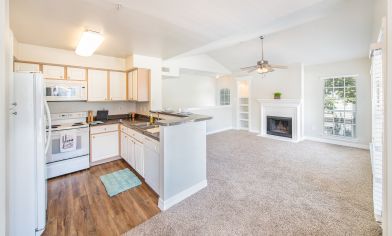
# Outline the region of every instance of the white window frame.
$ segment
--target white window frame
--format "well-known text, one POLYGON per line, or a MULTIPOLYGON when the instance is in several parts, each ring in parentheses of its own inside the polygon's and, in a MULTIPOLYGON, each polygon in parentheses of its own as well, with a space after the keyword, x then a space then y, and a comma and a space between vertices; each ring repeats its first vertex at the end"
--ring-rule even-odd
MULTIPOLYGON (((325 122, 325 113, 324 109, 325 101, 325 88, 326 90, 325 84, 325 80, 329 79, 340 78, 344 78, 349 77, 354 79, 355 81, 355 85, 356 93, 358 92, 358 84, 357 82, 358 74, 347 74, 343 75, 336 75, 332 76, 320 77, 320 80, 322 80, 322 92, 323 96, 322 111, 322 136, 329 139, 344 140, 350 141, 354 142, 357 141, 357 132, 358 128, 357 113, 357 106, 355 106, 355 110, 351 111, 355 114, 355 124, 350 124, 353 126, 353 130, 354 134, 352 137, 337 135, 334 134, 330 135, 325 133, 325 123, 330 123, 332 122, 325 122)), ((356 103, 357 105, 358 99, 358 94, 356 94, 356 103)), ((345 89, 346 87, 347 86, 342 87, 345 89)), ((347 110, 342 111, 345 113, 346 111, 347 110)), ((333 122, 334 125, 336 123, 334 122, 333 122)))

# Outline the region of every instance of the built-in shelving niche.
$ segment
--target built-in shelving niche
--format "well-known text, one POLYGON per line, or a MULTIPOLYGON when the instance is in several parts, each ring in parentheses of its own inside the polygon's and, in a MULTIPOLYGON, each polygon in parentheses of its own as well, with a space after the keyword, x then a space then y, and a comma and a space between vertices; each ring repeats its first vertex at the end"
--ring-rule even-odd
POLYGON ((238 87, 238 105, 237 112, 238 110, 237 119, 237 125, 238 129, 247 130, 249 130, 250 117, 249 110, 250 112, 249 92, 249 84, 250 82, 246 80, 241 80, 243 81, 238 81, 237 85, 238 87))

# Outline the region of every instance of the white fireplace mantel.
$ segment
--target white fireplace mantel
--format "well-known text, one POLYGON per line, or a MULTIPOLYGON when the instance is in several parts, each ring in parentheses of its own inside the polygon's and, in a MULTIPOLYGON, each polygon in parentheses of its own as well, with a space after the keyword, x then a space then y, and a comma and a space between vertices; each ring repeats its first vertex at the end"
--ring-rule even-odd
POLYGON ((297 142, 301 141, 303 138, 303 101, 300 99, 256 99, 260 104, 260 136, 288 141, 297 142), (292 138, 288 138, 275 136, 267 134, 267 116, 291 117, 292 121, 292 138))

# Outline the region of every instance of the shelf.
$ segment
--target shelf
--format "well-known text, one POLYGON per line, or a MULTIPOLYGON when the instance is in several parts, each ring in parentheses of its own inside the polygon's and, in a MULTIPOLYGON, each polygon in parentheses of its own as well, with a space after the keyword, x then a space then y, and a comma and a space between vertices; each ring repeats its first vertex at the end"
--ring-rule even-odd
POLYGON ((248 122, 250 120, 246 119, 239 119, 240 121, 244 121, 248 122))
POLYGON ((244 106, 248 107, 250 105, 246 104, 240 104, 240 106, 244 106))

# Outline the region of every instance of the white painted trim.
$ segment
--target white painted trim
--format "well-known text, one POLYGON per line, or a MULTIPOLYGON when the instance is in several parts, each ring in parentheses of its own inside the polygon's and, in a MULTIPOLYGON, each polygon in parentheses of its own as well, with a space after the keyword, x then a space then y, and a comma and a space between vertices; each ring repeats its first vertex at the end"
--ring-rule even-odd
POLYGON ((358 148, 362 149, 369 150, 369 144, 365 144, 350 142, 342 140, 329 139, 316 137, 306 136, 302 139, 304 140, 307 140, 324 143, 333 144, 343 146, 358 148))
POLYGON ((189 197, 207 186, 207 180, 204 180, 183 191, 179 193, 164 201, 160 197, 158 203, 158 207, 163 211, 167 210, 168 209, 174 205, 189 197))
POLYGON ((263 134, 258 134, 257 136, 265 138, 268 138, 281 141, 290 142, 297 143, 303 140, 301 139, 295 139, 284 137, 277 136, 273 135, 263 134))
POLYGON ((232 127, 225 127, 227 128, 223 128, 221 129, 208 132, 207 131, 207 135, 209 135, 218 133, 226 131, 231 130, 234 128, 232 127))
POLYGON ((353 75, 338 75, 324 76, 320 77, 320 80, 331 79, 335 78, 348 77, 353 77, 354 79, 358 79, 356 78, 360 75, 356 74, 351 74, 353 75))

